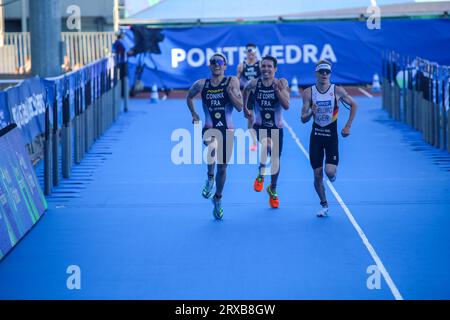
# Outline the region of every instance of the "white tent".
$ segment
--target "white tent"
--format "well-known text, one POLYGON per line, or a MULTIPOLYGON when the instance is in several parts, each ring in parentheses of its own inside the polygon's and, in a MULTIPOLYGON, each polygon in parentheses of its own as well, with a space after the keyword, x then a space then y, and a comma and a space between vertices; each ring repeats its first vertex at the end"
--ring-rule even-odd
POLYGON ((313 0, 281 0, 277 1, 271 0, 225 0, 221 1, 201 0, 155 0, 151 1, 139 0, 125 0, 127 16, 122 24, 134 24, 143 23, 147 24, 166 23, 225 22, 256 21, 288 19, 358 18, 362 14, 366 14, 366 9, 372 5, 380 6, 382 16, 401 16, 408 15, 441 14, 450 7, 450 1, 443 2, 441 1, 422 3, 411 0, 323 0, 319 1, 313 0))

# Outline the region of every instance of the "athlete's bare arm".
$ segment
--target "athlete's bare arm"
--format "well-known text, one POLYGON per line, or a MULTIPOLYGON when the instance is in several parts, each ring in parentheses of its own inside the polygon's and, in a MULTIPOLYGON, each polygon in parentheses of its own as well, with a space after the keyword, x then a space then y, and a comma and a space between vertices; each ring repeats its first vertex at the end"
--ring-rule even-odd
POLYGON ((242 111, 243 105, 243 99, 242 94, 240 90, 240 85, 239 81, 237 77, 231 77, 230 82, 228 86, 228 93, 232 103, 238 112, 242 111))
POLYGON ((303 107, 302 108, 301 119, 302 123, 307 123, 311 118, 314 114, 313 106, 311 104, 311 87, 309 87, 302 92, 303 107))
POLYGON ((243 70, 243 63, 239 63, 237 69, 237 78, 241 78, 243 70))
POLYGON ((197 123, 200 119, 200 118, 195 109, 194 102, 193 100, 198 93, 201 92, 205 82, 205 79, 201 79, 197 81, 196 81, 189 90, 188 92, 187 99, 187 105, 191 113, 192 117, 192 123, 197 123))
POLYGON ((245 117, 249 119, 249 118, 251 115, 251 114, 247 107, 249 97, 251 92, 256 88, 257 80, 258 79, 252 79, 252 80, 248 82, 244 88, 243 93, 243 100, 244 104, 243 105, 244 113, 245 117))
POLYGON ((342 130, 341 133, 343 137, 346 137, 350 135, 350 129, 356 113, 358 107, 354 99, 349 95, 348 94, 344 88, 339 86, 336 86, 336 94, 339 99, 343 100, 346 104, 350 105, 350 114, 347 122, 345 126, 342 130))
POLYGON ((279 100, 281 105, 285 110, 289 109, 290 101, 290 97, 289 86, 287 81, 284 77, 280 79, 274 79, 274 83, 273 86, 275 90, 275 93, 279 100))

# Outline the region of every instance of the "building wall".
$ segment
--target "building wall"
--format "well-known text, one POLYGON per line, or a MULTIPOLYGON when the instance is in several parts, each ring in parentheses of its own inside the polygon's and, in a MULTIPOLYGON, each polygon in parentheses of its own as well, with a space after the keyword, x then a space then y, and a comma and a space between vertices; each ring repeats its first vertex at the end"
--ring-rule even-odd
MULTIPOLYGON (((61 0, 62 31, 69 31, 66 24, 67 18, 71 14, 66 12, 71 5, 75 5, 80 8, 81 18, 81 31, 113 31, 113 10, 114 0, 61 0)), ((21 32, 22 3, 19 1, 6 6, 5 7, 5 26, 6 32, 21 32)), ((38 0, 24 0, 27 1, 40 1, 38 0)), ((27 7, 27 14, 28 12, 28 5, 27 7)))

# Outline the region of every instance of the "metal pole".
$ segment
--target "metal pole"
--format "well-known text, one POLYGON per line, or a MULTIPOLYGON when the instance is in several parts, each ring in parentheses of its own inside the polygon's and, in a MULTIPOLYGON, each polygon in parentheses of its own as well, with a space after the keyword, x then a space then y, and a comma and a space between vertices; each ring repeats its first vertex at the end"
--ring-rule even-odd
POLYGON ((441 118, 439 106, 439 69, 440 68, 436 67, 436 80, 434 88, 435 98, 434 105, 433 105, 435 112, 435 146, 440 149, 441 141, 440 133, 441 131, 441 124, 440 122, 441 118))
POLYGON ((416 66, 415 86, 414 84, 413 91, 413 106, 414 110, 413 111, 413 127, 417 130, 419 130, 418 119, 418 112, 419 110, 418 106, 419 98, 419 94, 420 74, 418 69, 416 66))
POLYGON ((430 82, 430 70, 429 66, 427 66, 426 71, 428 75, 428 76, 425 88, 425 105, 424 103, 425 109, 425 139, 427 143, 430 143, 430 137, 429 139, 430 133, 429 135, 430 130, 429 119, 429 102, 430 88, 429 90, 430 82))
POLYGON ((85 97, 86 93, 86 83, 85 72, 84 75, 81 89, 80 94, 81 94, 80 99, 81 112, 80 119, 80 132, 81 158, 84 159, 85 155, 86 146, 85 145, 86 137, 85 133, 86 133, 85 129, 86 119, 86 101, 85 97))
POLYGON ((447 127, 446 106, 446 98, 447 96, 445 90, 447 81, 448 81, 446 76, 443 76, 442 81, 442 86, 441 88, 442 92, 441 107, 440 105, 441 113, 441 130, 442 128, 441 137, 442 135, 441 148, 442 150, 446 150, 447 144, 447 127))
POLYGON ((424 139, 426 134, 425 125, 425 95, 426 79, 424 75, 424 73, 425 69, 423 67, 421 70, 421 83, 419 95, 419 113, 420 117, 419 118, 420 132, 422 133, 423 137, 424 139))
POLYGON ((434 85, 433 85, 435 77, 434 76, 434 69, 432 66, 430 69, 431 76, 430 81, 429 109, 430 115, 429 121, 430 129, 429 136, 430 144, 433 145, 435 144, 434 133, 435 127, 434 116, 435 118, 434 109, 434 104, 433 97, 434 99, 433 93, 434 85))
POLYGON ((52 141, 51 135, 52 129, 50 123, 50 113, 48 105, 45 112, 45 133, 44 156, 44 195, 50 195, 52 190, 52 174, 51 170, 52 160, 52 146, 51 139, 52 141))
POLYGON ((1 48, 4 44, 4 35, 5 31, 4 16, 4 5, 3 7, 4 0, 0 0, 0 46, 1 48))
POLYGON ((119 11, 119 0, 114 0, 113 14, 114 24, 114 30, 115 32, 119 31, 120 18, 119 11))
POLYGON ((123 82, 124 80, 123 87, 124 93, 123 91, 124 97, 124 111, 127 112, 128 112, 129 91, 128 74, 128 64, 127 53, 125 53, 125 57, 124 68, 123 66, 124 73, 123 78, 121 75, 123 82))
POLYGON ((21 27, 23 34, 25 31, 26 33, 28 29, 27 26, 27 16, 28 0, 21 0, 21 10, 22 8, 21 17, 21 27))
MULTIPOLYGON (((70 178, 70 174, 72 162, 72 141, 71 132, 72 126, 71 128, 70 111, 69 94, 67 91, 63 100, 63 117, 62 140, 62 173, 64 178, 70 178)), ((68 91, 68 89, 65 90, 68 91)))
POLYGON ((30 1, 30 35, 31 39, 32 73, 43 77, 53 77, 58 76, 61 72, 62 57, 60 57, 61 22, 61 4, 59 0, 41 0, 37 1, 30 1))
MULTIPOLYGON (((447 128, 447 151, 450 152, 450 84, 448 87, 448 91, 447 89, 443 89, 446 91, 446 95, 449 102, 449 107, 446 112, 447 128)), ((446 86, 450 81, 450 68, 447 68, 447 76, 445 80, 446 86)))
POLYGON ((85 153, 89 152, 90 147, 91 125, 90 121, 92 105, 91 103, 92 95, 91 84, 92 78, 91 80, 90 75, 89 73, 89 77, 86 83, 85 90, 86 88, 85 95, 85 108, 86 106, 85 113, 85 153))
POLYGON ((74 123, 74 162, 78 165, 81 161, 80 146, 80 122, 79 101, 79 90, 77 80, 76 82, 74 91, 75 109, 75 116, 73 121, 74 123))
POLYGON ((52 159, 53 175, 52 173, 53 179, 53 185, 58 187, 59 183, 59 146, 59 133, 60 131, 58 125, 58 113, 59 111, 57 93, 58 90, 55 84, 55 99, 53 103, 53 129, 52 150, 53 154, 52 159))

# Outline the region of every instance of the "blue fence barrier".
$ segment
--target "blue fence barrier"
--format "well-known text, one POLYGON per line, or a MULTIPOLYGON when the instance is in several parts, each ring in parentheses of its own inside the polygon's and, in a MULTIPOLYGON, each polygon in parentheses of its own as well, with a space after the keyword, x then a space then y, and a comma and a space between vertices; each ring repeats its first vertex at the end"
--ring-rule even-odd
POLYGON ((120 111, 121 99, 121 84, 125 75, 120 73, 120 68, 114 56, 94 62, 80 69, 52 79, 44 79, 37 77, 25 80, 16 86, 0 92, 0 129, 12 123, 16 123, 32 153, 35 140, 41 140, 43 153, 45 178, 44 189, 45 194, 50 194, 53 186, 58 185, 60 172, 64 178, 69 178, 73 163, 79 163, 95 141, 116 119, 120 111))
POLYGON ((76 71, 52 79, 32 78, 23 81, 16 86, 0 92, 0 260, 6 255, 39 219, 48 207, 44 195, 51 194, 53 186, 59 185, 59 175, 69 179, 73 163, 79 163, 95 141, 116 119, 120 111, 122 87, 121 83, 126 78, 113 56, 95 62, 76 71), (44 167, 44 193, 38 182, 29 156, 40 147, 42 148, 44 167), (35 143, 39 140, 41 145, 35 143))
POLYGON ((450 67, 416 57, 401 55, 395 52, 386 52, 383 57, 382 68, 383 107, 395 120, 404 122, 421 132, 425 141, 436 147, 450 152, 450 113, 449 108, 450 86, 450 67))
POLYGON ((25 148, 25 139, 15 124, 8 126, 0 131, 0 241, 0 260, 7 254, 39 219, 47 208, 47 204, 39 184, 27 151, 25 148))
POLYGON ((44 132, 45 128, 44 125, 45 105, 44 96, 45 94, 40 77, 35 77, 23 81, 18 85, 9 89, 4 92, 4 104, 0 104, 0 108, 5 116, 5 124, 16 123, 19 129, 21 129, 24 138, 26 142, 31 143, 36 136, 44 132))

